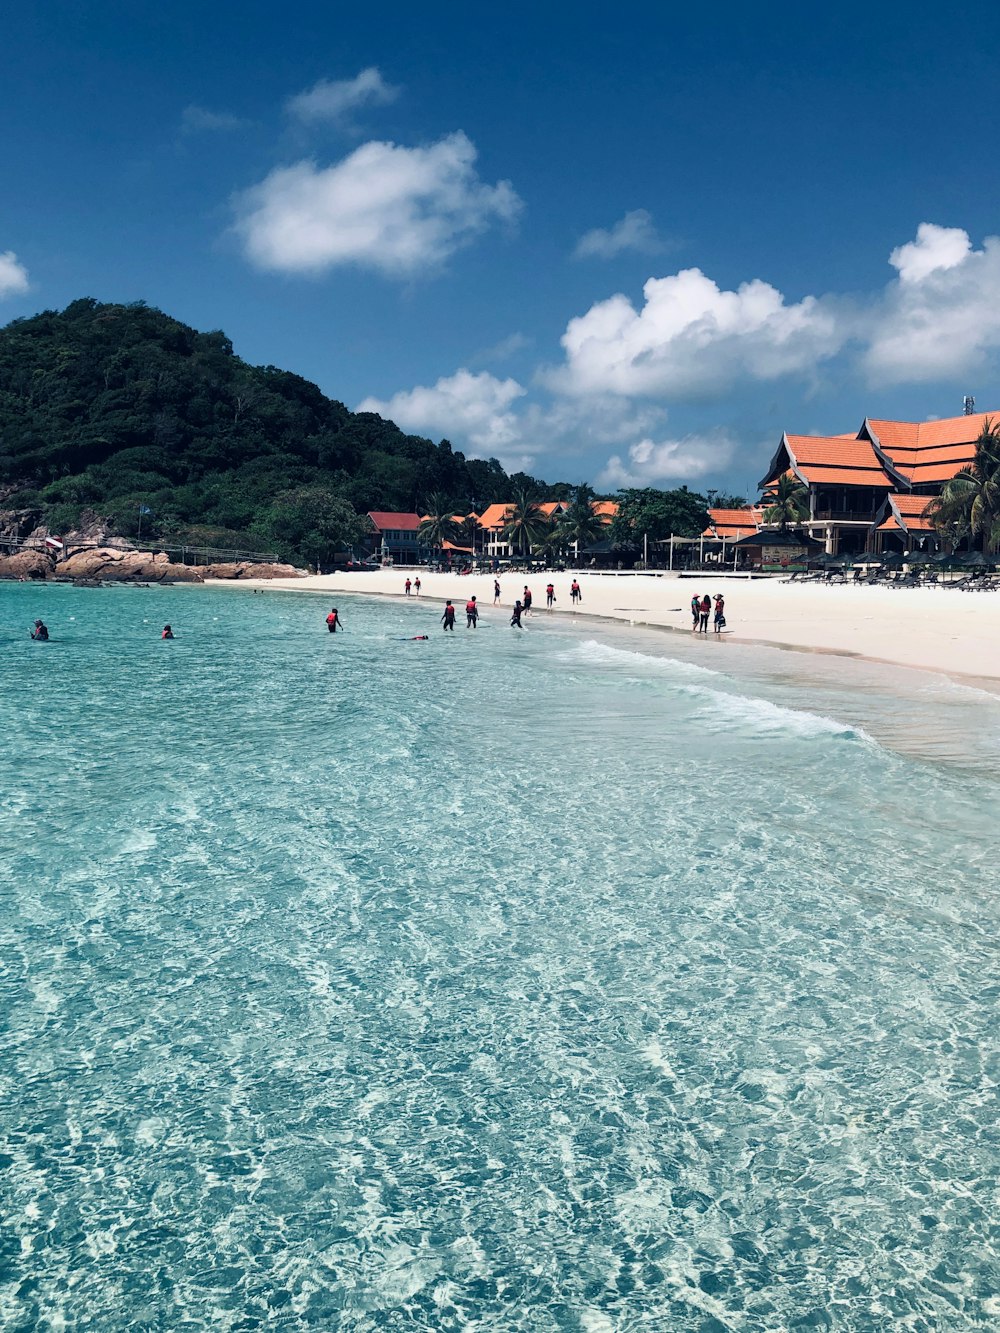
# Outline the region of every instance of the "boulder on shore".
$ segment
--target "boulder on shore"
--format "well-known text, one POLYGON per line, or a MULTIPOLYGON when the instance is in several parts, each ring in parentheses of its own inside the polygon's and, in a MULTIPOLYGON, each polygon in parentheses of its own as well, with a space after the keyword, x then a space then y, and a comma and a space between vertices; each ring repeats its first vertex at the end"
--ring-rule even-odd
POLYGON ((49 578, 54 570, 51 558, 45 552, 34 550, 26 550, 7 556, 0 556, 0 578, 23 580, 29 579, 36 580, 49 578))
POLYGON ((61 577, 110 581, 160 582, 204 582, 201 569, 170 562, 164 553, 125 551, 107 548, 76 552, 58 564, 56 573, 61 577))
POLYGON ((287 564, 278 564, 245 562, 216 563, 201 568, 204 578, 219 579, 256 579, 260 580, 305 577, 304 571, 287 564))

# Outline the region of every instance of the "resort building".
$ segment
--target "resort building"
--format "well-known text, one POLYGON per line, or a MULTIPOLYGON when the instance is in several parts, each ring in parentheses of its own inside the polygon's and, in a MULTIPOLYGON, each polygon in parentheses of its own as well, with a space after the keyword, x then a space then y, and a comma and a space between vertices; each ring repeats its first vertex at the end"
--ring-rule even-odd
POLYGON ((784 434, 759 488, 766 494, 782 475, 790 474, 809 488, 809 519, 802 525, 813 539, 822 541, 829 554, 910 547, 914 539, 922 545, 934 531, 926 515, 926 506, 948 480, 974 459, 976 441, 991 414, 978 413, 930 422, 917 423, 866 418, 857 433, 823 437, 784 434))
POLYGON ((383 559, 390 558, 396 563, 417 563, 419 546, 417 534, 421 518, 415 513, 384 511, 370 511, 367 516, 374 527, 374 553, 383 559))

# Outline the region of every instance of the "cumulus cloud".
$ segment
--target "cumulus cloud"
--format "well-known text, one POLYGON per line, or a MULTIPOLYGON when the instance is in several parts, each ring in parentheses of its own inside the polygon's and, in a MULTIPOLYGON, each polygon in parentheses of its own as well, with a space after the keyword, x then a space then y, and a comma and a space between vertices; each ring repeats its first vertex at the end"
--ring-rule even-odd
POLYGON ((517 416, 510 409, 512 404, 526 393, 525 389, 513 378, 501 380, 486 372, 475 374, 463 368, 450 377, 442 377, 432 386, 418 386, 410 390, 398 392, 389 399, 366 398, 358 407, 358 411, 376 412, 408 431, 467 440, 472 452, 484 456, 493 456, 521 443, 521 429, 517 416))
POLYGON ((192 134, 204 132, 226 132, 243 128, 250 123, 246 120, 230 113, 213 111, 197 105, 190 105, 184 108, 181 118, 181 131, 185 134, 192 134))
POLYGON ((579 240, 574 251, 574 257, 578 259, 591 257, 610 259, 627 250, 650 254, 658 252, 664 247, 653 223, 652 216, 645 208, 628 212, 609 229, 596 228, 585 233, 579 240))
POLYGON ((561 340, 566 364, 545 377, 553 388, 578 395, 601 391, 625 395, 716 396, 728 391, 736 379, 769 379, 810 369, 842 348, 849 331, 833 300, 810 296, 789 305, 780 291, 758 279, 743 284, 735 291, 722 290, 698 268, 690 268, 668 277, 648 279, 644 287, 645 305, 638 311, 623 293, 597 303, 585 314, 570 321, 561 340))
POLYGON ((286 104, 287 113, 305 123, 344 123, 349 117, 351 112, 363 106, 387 105, 397 99, 401 89, 386 82, 378 68, 369 66, 352 79, 335 81, 320 80, 313 87, 290 98, 286 104))
POLYGON ((456 132, 427 147, 408 148, 377 141, 367 142, 337 164, 322 169, 310 160, 276 170, 236 199, 237 227, 248 259, 260 269, 314 275, 338 265, 353 264, 401 277, 435 267, 495 221, 513 221, 522 203, 508 180, 487 186, 475 171, 476 149, 464 133, 456 132))
POLYGON ((609 459, 596 484, 606 489, 629 487, 659 486, 668 482, 673 484, 700 479, 725 467, 732 460, 736 443, 723 432, 705 435, 688 435, 679 439, 671 439, 655 442, 647 437, 630 446, 626 460, 616 453, 609 459))
POLYGON ((0 299, 10 296, 20 295, 27 292, 29 288, 28 272, 24 265, 18 261, 16 254, 12 251, 0 252, 0 299))
POLYGON ((981 369, 1000 346, 1000 237, 986 237, 981 250, 974 249, 967 231, 924 223, 918 228, 916 240, 895 249, 889 257, 899 276, 888 287, 872 313, 865 363, 872 383, 898 383, 956 379, 981 369))

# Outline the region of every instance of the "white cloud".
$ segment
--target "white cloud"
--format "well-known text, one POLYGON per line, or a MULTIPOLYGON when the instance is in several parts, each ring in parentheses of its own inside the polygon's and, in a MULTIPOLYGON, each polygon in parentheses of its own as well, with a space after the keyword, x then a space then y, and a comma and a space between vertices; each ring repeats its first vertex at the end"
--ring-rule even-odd
POLYGON ((358 405, 357 411, 376 412, 408 431, 467 440, 472 452, 480 456, 495 456, 521 444, 521 428, 516 414, 510 410, 512 404, 526 393, 525 389, 514 379, 501 380, 486 372, 475 374, 463 368, 450 377, 442 377, 431 387, 420 386, 397 393, 387 400, 368 398, 358 405))
POLYGON ((574 258, 613 258, 623 251, 630 250, 642 253, 655 253, 663 248, 663 244, 653 224, 652 216, 645 208, 628 212, 609 229, 596 228, 584 234, 579 240, 574 251, 574 258))
POLYGON ((507 360, 531 346, 533 340, 521 332, 514 332, 490 347, 482 349, 472 359, 474 363, 487 364, 507 360))
POLYGON ((10 296, 20 295, 27 292, 29 288, 28 271, 18 259, 13 251, 0 252, 0 299, 10 296))
POLYGON ((247 120, 227 112, 216 112, 197 105, 190 105, 184 108, 181 118, 181 132, 187 134, 206 132, 226 132, 243 128, 249 124, 247 120))
POLYGON ((971 252, 971 242, 968 233, 962 229, 942 227, 932 223, 921 223, 918 227, 916 240, 903 245, 893 250, 889 258, 889 263, 899 271, 900 281, 907 283, 919 282, 932 273, 951 269, 962 263, 971 252))
POLYGON ((311 88, 290 98, 286 104, 287 113, 306 123, 332 122, 343 123, 352 111, 364 105, 376 106, 389 104, 399 96, 400 88, 386 83, 377 67, 367 67, 352 79, 335 81, 320 80, 311 88))
POLYGON ((723 468, 732 460, 736 445, 723 431, 708 435, 689 435, 679 439, 656 442, 649 438, 638 441, 629 448, 626 461, 617 453, 609 459, 596 484, 604 488, 659 486, 666 482, 675 483, 700 479, 723 468))
POLYGON ((871 382, 878 384, 960 379, 984 368, 990 354, 1000 348, 1000 237, 986 237, 981 250, 975 250, 966 231, 924 223, 918 228, 916 240, 894 250, 889 259, 900 275, 888 287, 873 311, 865 362, 871 382))
POLYGON ((440 265, 457 249, 496 220, 512 221, 522 205, 509 181, 486 186, 475 173, 476 148, 464 134, 459 131, 427 147, 408 148, 377 141, 366 143, 335 165, 322 169, 309 160, 271 172, 262 182, 236 198, 237 232, 242 238, 247 258, 260 269, 315 275, 338 265, 354 264, 392 275, 409 275, 440 265))
POLYGON ((638 312, 623 293, 597 303, 585 314, 570 321, 561 340, 567 358, 564 366, 545 375, 548 383, 559 391, 579 395, 602 391, 625 395, 718 396, 728 392, 738 379, 772 380, 786 374, 813 369, 818 362, 840 350, 848 334, 847 323, 831 298, 808 297, 789 305, 779 290, 757 278, 733 291, 722 290, 697 267, 667 277, 649 279, 644 286, 645 304, 638 312))

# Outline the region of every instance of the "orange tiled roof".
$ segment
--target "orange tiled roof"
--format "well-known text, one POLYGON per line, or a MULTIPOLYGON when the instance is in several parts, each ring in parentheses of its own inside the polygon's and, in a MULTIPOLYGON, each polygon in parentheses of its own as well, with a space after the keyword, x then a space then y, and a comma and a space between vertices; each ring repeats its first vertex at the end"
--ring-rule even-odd
POLYGON ((917 531, 933 531, 933 525, 925 512, 933 497, 893 492, 888 497, 891 508, 890 513, 878 527, 879 531, 898 529, 908 532, 917 531))
POLYGON ((870 440, 837 436, 826 437, 786 435, 785 439, 796 470, 808 483, 823 484, 870 486, 891 488, 893 484, 870 440))
POLYGON ((418 514, 388 511, 369 511, 367 515, 378 531, 392 530, 403 531, 416 531, 421 520, 418 514))
POLYGON ((488 530, 502 528, 506 523, 512 507, 510 504, 490 504, 479 517, 480 526, 488 530))
POLYGON ((619 513, 619 506, 617 502, 609 500, 597 500, 592 502, 591 507, 594 514, 599 517, 610 519, 614 518, 619 513))
POLYGON ((708 538, 720 537, 735 538, 746 535, 758 530, 763 510, 760 506, 732 509, 718 508, 710 508, 708 512, 710 521, 708 526, 701 535, 708 538))

